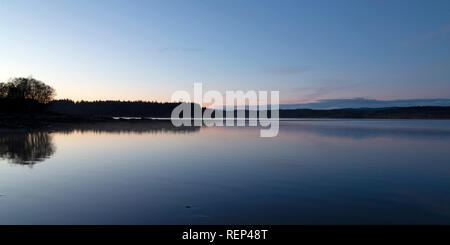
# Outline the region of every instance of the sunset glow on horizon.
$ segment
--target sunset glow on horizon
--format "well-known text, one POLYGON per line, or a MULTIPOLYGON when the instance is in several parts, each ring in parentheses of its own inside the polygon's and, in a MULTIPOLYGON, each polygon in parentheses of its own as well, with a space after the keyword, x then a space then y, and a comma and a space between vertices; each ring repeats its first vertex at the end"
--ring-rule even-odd
POLYGON ((343 4, 337 1, 320 2, 316 1, 257 1, 194 1, 136 1, 130 4, 125 1, 10 1, 0 0, 0 83, 14 77, 33 77, 55 87, 57 99, 88 100, 134 100, 169 102, 173 92, 180 90, 192 91, 193 83, 202 82, 207 90, 280 91, 280 103, 304 103, 328 99, 351 98, 366 98, 382 100, 432 98, 450 98, 450 2, 404 1, 347 1, 343 4))

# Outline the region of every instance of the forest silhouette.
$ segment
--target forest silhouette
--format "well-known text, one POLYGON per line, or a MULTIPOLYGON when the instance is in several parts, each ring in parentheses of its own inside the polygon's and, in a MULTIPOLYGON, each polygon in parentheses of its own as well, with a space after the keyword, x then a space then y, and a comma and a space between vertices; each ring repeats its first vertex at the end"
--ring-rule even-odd
MULTIPOLYGON (((101 101, 75 101, 67 99, 59 100, 54 100, 56 93, 52 87, 42 82, 31 77, 26 78, 20 77, 11 79, 5 83, 0 83, 0 114, 4 114, 0 119, 0 126, 4 126, 8 127, 12 125, 19 124, 26 127, 36 125, 41 121, 73 122, 79 120, 89 120, 100 117, 112 119, 112 117, 139 117, 170 118, 174 108, 178 106, 182 102, 167 102, 163 103, 151 101, 115 101, 111 100, 101 101), (28 116, 33 114, 33 119, 28 116), (10 123, 15 120, 17 123, 10 123), (15 115, 11 119, 10 115, 15 115), (40 118, 36 119, 37 114, 40 118)), ((333 109, 325 110, 299 109, 279 110, 279 114, 280 118, 384 118, 407 119, 450 119, 450 107, 440 106, 417 106, 415 107, 362 108, 333 109)), ((201 107, 197 104, 191 103, 193 113, 193 107, 201 107)), ((246 110, 245 114, 247 118, 250 112, 246 110)), ((201 108, 203 111, 212 109, 201 108)), ((235 117, 239 114, 235 110, 235 117)), ((269 118, 271 113, 268 111, 269 118)))
POLYGON ((41 113, 46 111, 48 103, 53 99, 56 94, 55 90, 51 87, 33 78, 29 77, 30 78, 13 78, 5 83, 0 83, 0 112, 19 113, 41 113))
POLYGON ((0 113, 11 113, 34 114, 53 113, 70 115, 85 116, 135 117, 133 116, 148 117, 170 117, 172 110, 181 103, 164 103, 144 101, 114 101, 110 100, 106 101, 73 101, 68 99, 60 100, 54 100, 56 93, 52 87, 42 82, 31 77, 26 78, 20 77, 11 79, 5 83, 0 83, 0 113))

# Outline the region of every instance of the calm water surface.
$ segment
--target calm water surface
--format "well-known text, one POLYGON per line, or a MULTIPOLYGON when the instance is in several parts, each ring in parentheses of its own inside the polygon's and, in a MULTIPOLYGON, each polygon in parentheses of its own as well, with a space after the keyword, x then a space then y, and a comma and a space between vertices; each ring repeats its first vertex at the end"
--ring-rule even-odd
POLYGON ((175 129, 163 123, 122 123, 87 125, 34 132, 0 132, 0 224, 450 224, 450 121, 427 120, 303 120, 281 122, 280 134, 274 138, 260 138, 258 127, 227 127, 175 129))

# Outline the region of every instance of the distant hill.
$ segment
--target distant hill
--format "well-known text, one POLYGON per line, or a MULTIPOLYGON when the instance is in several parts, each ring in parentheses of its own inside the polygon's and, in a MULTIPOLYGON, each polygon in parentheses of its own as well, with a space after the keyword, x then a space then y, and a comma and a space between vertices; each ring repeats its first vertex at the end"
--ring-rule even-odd
MULTIPOLYGON (((283 109, 279 110, 279 118, 324 118, 337 119, 341 118, 354 119, 450 119, 450 107, 426 106, 420 107, 400 107, 378 108, 364 108, 354 109, 350 108, 342 109, 332 109, 328 110, 324 109, 319 110, 313 109, 299 109, 287 110, 283 109)), ((235 117, 238 117, 238 112, 243 113, 247 119, 248 118, 251 110, 235 110, 234 113, 235 117)), ((268 117, 272 117, 270 109, 267 113, 268 117)))
POLYGON ((450 107, 437 107, 426 106, 422 107, 403 107, 381 108, 348 109, 315 110, 309 109, 280 110, 279 114, 280 118, 348 118, 371 119, 450 119, 450 107))
POLYGON ((300 104, 281 104, 279 109, 332 109, 355 108, 377 108, 400 107, 429 106, 450 106, 450 99, 421 99, 399 100, 378 100, 362 98, 354 98, 352 99, 331 99, 321 100, 317 102, 308 103, 300 104))
MULTIPOLYGON (((69 100, 58 100, 50 102, 49 109, 52 112, 56 112, 61 114, 81 116, 94 117, 102 116, 107 117, 170 117, 172 110, 180 103, 164 103, 137 101, 101 101, 85 102, 87 101, 76 102, 69 100)), ((279 112, 280 118, 378 118, 413 119, 450 119, 450 106, 420 106, 398 107, 368 108, 368 103, 366 103, 366 108, 321 109, 285 109, 282 105, 279 112)), ((372 107, 384 105, 384 102, 372 101, 372 107)), ((386 104, 402 105, 403 101, 392 101, 386 104)), ((358 101, 371 101, 364 99, 352 99, 353 102, 358 101)), ((340 103, 336 103, 342 106, 350 106, 350 104, 340 103)), ((442 104, 450 100, 442 100, 442 104)), ((431 100, 421 100, 422 102, 426 101, 431 102, 431 100)))

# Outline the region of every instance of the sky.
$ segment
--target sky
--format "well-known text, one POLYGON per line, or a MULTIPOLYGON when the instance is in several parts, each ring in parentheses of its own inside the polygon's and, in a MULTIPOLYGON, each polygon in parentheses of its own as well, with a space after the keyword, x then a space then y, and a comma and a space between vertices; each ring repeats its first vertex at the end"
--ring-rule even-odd
POLYGON ((0 0, 0 81, 4 82, 13 77, 33 77, 55 87, 59 99, 90 100, 104 99, 170 101, 172 93, 178 90, 193 91, 194 82, 202 82, 204 90, 257 90, 280 90, 280 103, 304 103, 327 99, 364 98, 383 100, 429 98, 450 98, 450 1, 380 0, 304 1, 204 0, 157 1, 71 0, 0 0))

